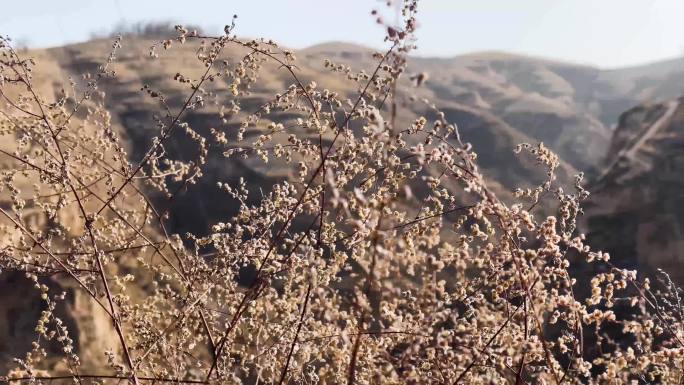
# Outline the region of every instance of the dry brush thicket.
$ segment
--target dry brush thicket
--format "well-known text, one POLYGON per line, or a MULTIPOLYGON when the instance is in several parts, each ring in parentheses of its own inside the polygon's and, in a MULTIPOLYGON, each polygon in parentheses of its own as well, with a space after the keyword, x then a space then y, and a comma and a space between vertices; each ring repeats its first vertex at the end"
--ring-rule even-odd
POLYGON ((520 144, 516 151, 537 161, 546 178, 538 187, 517 190, 515 203, 499 201, 478 169, 476 152, 459 134, 456 122, 448 122, 429 101, 398 97, 412 92, 398 82, 406 74, 406 56, 414 45, 417 3, 410 0, 403 5, 401 26, 386 26, 387 51, 376 54, 376 67, 360 71, 326 61, 330 75, 356 84, 358 93, 344 96, 299 78, 294 55, 270 41, 238 39, 231 24, 222 36, 204 36, 177 26, 178 35, 150 49, 150 60, 172 59, 177 44, 196 46, 198 72, 180 73, 173 79, 188 88, 184 101, 177 108, 152 84, 141 84, 141 90, 160 106, 155 122, 158 133, 141 159, 131 160, 120 132, 113 129, 98 82, 115 75, 119 38, 98 72, 84 77, 86 84, 79 88, 75 81, 55 98, 42 94, 35 82, 35 62, 17 53, 6 38, 0 41, 1 139, 14 144, 0 150, 8 167, 2 170, 2 250, 0 264, 3 274, 21 273, 33 282, 34 290, 20 295, 39 298, 45 304, 27 354, 15 358, 2 381, 45 384, 270 383, 338 384, 449 383, 475 384, 680 383, 684 377, 684 332, 679 292, 672 284, 656 289, 635 273, 614 267, 605 253, 589 250, 574 225, 587 194, 578 175, 575 186, 559 186, 553 174, 560 160, 543 145, 520 144), (169 234, 164 226, 169 214, 156 209, 151 193, 169 200, 202 177, 209 151, 219 151, 226 157, 255 157, 264 162, 284 162, 293 170, 292 176, 269 187, 216 182, 227 203, 239 207, 238 214, 212 225, 210 235, 169 234), (73 294, 89 300, 93 311, 106 319, 101 351, 82 351, 56 309, 73 294), (290 74, 292 82, 257 111, 241 111, 241 102, 257 84, 266 62, 290 74), (215 106, 226 127, 214 127, 206 138, 184 120, 186 112, 215 106), (429 103, 437 119, 399 120, 401 103, 429 103), (171 136, 184 136, 196 146, 193 155, 171 153, 165 146, 171 136), (555 215, 541 215, 540 200, 554 201, 555 215), (69 290, 58 290, 47 282, 58 278, 69 290), (590 271, 591 277, 572 277, 572 271, 590 271), (259 205, 248 204, 250 194, 259 194, 259 205), (592 286, 578 290, 577 279, 592 286))

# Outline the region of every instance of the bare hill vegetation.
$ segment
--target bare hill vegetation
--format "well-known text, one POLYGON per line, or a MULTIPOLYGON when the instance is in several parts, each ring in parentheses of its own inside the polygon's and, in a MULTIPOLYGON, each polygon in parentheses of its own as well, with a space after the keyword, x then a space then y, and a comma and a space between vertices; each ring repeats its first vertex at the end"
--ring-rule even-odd
MULTIPOLYGON (((667 280, 660 287, 587 245, 575 225, 587 195, 579 168, 601 170, 600 153, 609 149, 610 125, 618 110, 638 97, 666 96, 675 72, 644 75, 645 69, 631 69, 622 73, 495 53, 444 59, 411 58, 418 2, 406 1, 401 26, 386 26, 386 52, 335 43, 293 52, 266 40, 244 40, 235 35, 235 18, 221 36, 207 36, 180 26, 165 40, 135 38, 93 41, 66 47, 18 53, 6 39, 0 40, 0 131, 1 137, 0 274, 0 381, 12 383, 145 384, 425 383, 482 384, 678 383, 684 375, 684 325, 679 290, 667 280)), ((620 127, 610 148, 630 134, 620 127)), ((643 146, 627 155, 640 159, 643 146)), ((651 144, 659 134, 636 142, 651 144)))

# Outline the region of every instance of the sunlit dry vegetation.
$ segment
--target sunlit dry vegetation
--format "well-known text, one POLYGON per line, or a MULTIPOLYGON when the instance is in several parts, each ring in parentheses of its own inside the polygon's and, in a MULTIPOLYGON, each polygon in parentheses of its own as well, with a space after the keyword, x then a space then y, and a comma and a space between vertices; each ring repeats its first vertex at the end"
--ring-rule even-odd
POLYGON ((315 384, 362 384, 429 383, 478 384, 681 383, 684 377, 684 326, 679 289, 666 281, 657 288, 634 272, 612 266, 609 255, 589 248, 574 224, 588 195, 578 174, 574 185, 564 186, 555 178, 559 158, 542 144, 521 144, 511 151, 535 161, 542 177, 536 187, 525 184, 509 198, 499 199, 479 170, 476 151, 459 133, 458 122, 451 122, 429 101, 411 95, 429 76, 406 72, 406 58, 414 46, 419 4, 414 0, 403 3, 401 25, 385 24, 378 11, 372 14, 384 27, 387 50, 375 54, 373 68, 350 68, 328 59, 322 64, 333 78, 353 84, 354 93, 341 93, 300 76, 295 54, 268 40, 246 40, 237 36, 236 17, 219 37, 176 26, 176 35, 160 41, 149 50, 149 60, 174 60, 174 50, 189 47, 197 54, 194 70, 166 80, 180 83, 187 91, 181 102, 174 101, 153 83, 138 85, 159 111, 152 122, 158 133, 135 160, 125 139, 113 127, 99 83, 116 77, 117 58, 126 39, 114 38, 111 54, 96 71, 66 85, 58 95, 43 94, 36 81, 41 67, 26 53, 18 53, 7 38, 0 40, 0 106, 2 217, 1 274, 20 274, 32 282, 21 298, 40 298, 43 308, 25 355, 14 358, 3 380, 11 383, 142 384, 176 383, 315 384), (176 200, 180 191, 200 180, 209 165, 208 152, 286 166, 290 173, 269 187, 215 180, 223 199, 211 205, 234 205, 238 214, 209 225, 209 234, 175 234, 166 230, 169 213, 156 208, 158 200, 176 200), (269 71, 286 71, 291 82, 257 110, 245 111, 241 103, 269 71), (89 333, 90 349, 85 351, 58 310, 65 302, 105 321, 89 333), (222 125, 194 128, 185 118, 189 111, 212 111, 222 125), (407 122, 400 110, 407 103, 423 103, 431 114, 407 122), (166 145, 174 135, 190 141, 189 153, 177 154, 166 145), (579 270, 592 276, 572 276, 579 270))

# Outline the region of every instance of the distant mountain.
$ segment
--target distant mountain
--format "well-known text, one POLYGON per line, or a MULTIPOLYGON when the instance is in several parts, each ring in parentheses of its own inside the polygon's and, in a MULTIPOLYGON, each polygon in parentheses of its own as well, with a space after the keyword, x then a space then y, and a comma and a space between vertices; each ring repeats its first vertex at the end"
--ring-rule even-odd
MULTIPOLYGON (((635 105, 643 102, 664 100, 676 97, 684 91, 684 58, 624 69, 608 70, 538 58, 497 52, 481 52, 449 58, 413 58, 410 62, 410 69, 416 72, 426 71, 430 76, 421 94, 440 105, 458 103, 479 111, 485 111, 505 122, 516 130, 534 139, 543 141, 560 154, 563 159, 576 168, 587 171, 593 169, 601 160, 608 145, 612 131, 620 114, 635 105)), ((330 57, 350 65, 358 66, 368 49, 344 43, 328 43, 302 50, 307 61, 315 61, 323 57, 330 57)))

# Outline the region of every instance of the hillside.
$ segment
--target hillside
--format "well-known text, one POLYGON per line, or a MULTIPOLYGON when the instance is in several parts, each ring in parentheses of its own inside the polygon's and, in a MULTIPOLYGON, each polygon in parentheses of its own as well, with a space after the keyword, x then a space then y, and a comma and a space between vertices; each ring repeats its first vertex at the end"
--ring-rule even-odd
MULTIPOLYGON (((605 70, 538 58, 495 52, 481 52, 449 58, 409 58, 408 75, 426 73, 428 79, 418 88, 405 76, 398 93, 400 121, 412 122, 419 115, 436 116, 421 99, 426 98, 444 112, 447 120, 457 124, 464 140, 471 143, 479 156, 478 161, 494 190, 505 198, 513 189, 538 183, 545 175, 529 160, 514 155, 512 150, 518 143, 542 141, 561 156, 560 181, 566 184, 578 170, 594 175, 603 167, 604 158, 612 158, 621 145, 618 139, 610 140, 619 115, 636 104, 670 98, 678 94, 679 84, 684 87, 684 71, 677 60, 618 70, 605 70)), ((214 186, 217 181, 235 183, 241 178, 267 189, 274 181, 293 178, 292 171, 277 162, 266 164, 254 158, 224 157, 224 153, 237 133, 240 119, 267 103, 273 95, 286 89, 292 82, 290 75, 273 63, 266 63, 266 69, 250 88, 248 96, 242 97, 236 113, 222 122, 214 103, 208 102, 202 109, 185 113, 185 122, 202 135, 208 135, 211 127, 225 131, 230 143, 226 146, 208 143, 208 166, 198 184, 182 186, 170 200, 159 196, 156 202, 160 207, 176 214, 170 221, 171 231, 182 233, 190 230, 202 233, 217 221, 235 213, 234 207, 210 203, 223 197, 214 186)), ((158 132, 154 118, 164 112, 164 107, 140 88, 147 86, 164 96, 170 110, 178 110, 189 92, 186 86, 173 79, 178 72, 188 77, 199 77, 203 69, 196 59, 197 46, 189 43, 173 50, 172 56, 162 55, 154 61, 149 56, 149 49, 156 41, 138 37, 126 37, 111 68, 116 72, 116 77, 99 79, 99 89, 105 92, 105 101, 113 126, 124 137, 129 157, 134 162, 141 158, 158 132)), ((85 86, 84 74, 95 74, 111 50, 111 40, 101 39, 84 43, 25 53, 36 57, 39 67, 37 83, 45 95, 61 95, 62 90, 71 87, 66 79, 73 78, 78 89, 85 86)), ((314 80, 321 86, 350 97, 359 91, 344 73, 332 72, 324 67, 325 58, 349 67, 352 73, 372 70, 374 60, 370 48, 345 43, 326 43, 298 51, 297 74, 304 84, 314 80)), ((196 156, 197 147, 186 135, 174 134, 166 149, 185 159, 196 156)), ((217 83, 206 88, 216 99, 229 92, 229 84, 217 83)), ((225 55, 231 63, 245 55, 247 51, 234 49, 225 55)), ((244 136, 253 140, 267 128, 251 128, 244 136)), ((297 116, 283 115, 284 122, 297 116)), ((317 140, 317 135, 309 133, 310 140, 317 140)), ((615 133, 617 139, 621 136, 621 129, 615 133)), ((260 197, 252 196, 255 203, 260 197)))
POLYGON ((684 256, 684 183, 681 176, 684 172, 684 108, 681 98, 662 103, 643 104, 627 111, 621 117, 606 158, 604 169, 591 188, 593 195, 587 209, 587 221, 585 225, 591 244, 616 256, 617 263, 633 268, 638 267, 643 270, 652 270, 660 268, 670 273, 677 282, 684 282, 681 266, 684 256))
MULTIPOLYGON (((411 58, 408 69, 411 74, 426 72, 429 78, 421 87, 414 87, 408 78, 399 93, 402 117, 407 122, 420 115, 432 116, 430 110, 420 100, 425 97, 444 111, 448 120, 459 125, 464 140, 472 143, 479 155, 480 166, 503 197, 517 187, 525 187, 543 177, 530 162, 515 156, 511 151, 517 143, 542 141, 559 154, 563 162, 559 175, 564 183, 578 170, 593 174, 608 150, 612 129, 622 111, 640 102, 671 97, 678 83, 684 84, 684 74, 675 63, 654 64, 642 67, 608 71, 536 58, 491 52, 454 57, 450 59, 411 58)), ((146 84, 165 95, 171 108, 178 108, 187 92, 173 77, 180 72, 187 76, 201 71, 194 58, 196 48, 190 44, 175 48, 173 56, 150 60, 147 52, 153 41, 138 38, 125 40, 114 66, 117 78, 101 80, 100 88, 107 93, 106 102, 114 124, 129 141, 131 159, 139 159, 155 134, 153 116, 161 110, 159 104, 139 89, 146 84)), ((218 199, 214 186, 215 180, 234 181, 241 177, 268 187, 274 178, 288 178, 287 171, 275 165, 230 158, 228 167, 221 148, 210 148, 210 170, 197 186, 188 186, 185 198, 170 202, 171 212, 182 213, 182 221, 173 220, 179 233, 209 224, 233 212, 229 207, 205 207, 204 202, 218 199)), ((372 51, 364 47, 341 43, 328 43, 298 51, 298 76, 305 83, 315 79, 321 86, 348 96, 358 92, 342 73, 329 73, 323 64, 325 59, 350 67, 352 71, 370 71, 373 64, 372 51)), ((109 40, 98 40, 39 52, 42 64, 78 79, 82 73, 95 72, 109 52, 109 40)), ((283 91, 291 82, 288 72, 267 63, 268 69, 250 90, 250 95, 241 100, 239 116, 256 110, 274 94, 283 91)), ((185 120, 198 132, 206 134, 210 128, 222 126, 210 104, 201 111, 188 113, 185 120)), ((190 151, 184 137, 178 135, 172 140, 171 148, 179 153, 190 151)), ((213 84, 211 91, 218 95, 229 91, 227 84, 213 84)), ((236 119, 224 124, 229 134, 237 130, 236 119)), ((232 52, 227 56, 235 58, 244 53, 232 52)), ((257 132, 251 131, 247 134, 256 137, 257 132)))
MULTIPOLYGON (((469 59, 458 58, 441 66, 441 60, 418 59, 409 65, 409 71, 434 71, 449 76, 448 83, 433 75, 424 86, 416 88, 407 78, 399 95, 401 121, 411 122, 421 115, 436 117, 429 107, 420 100, 425 97, 446 113, 446 120, 458 124, 464 140, 472 143, 479 155, 479 163, 495 189, 504 197, 517 187, 526 187, 543 179, 544 175, 530 160, 515 156, 513 149, 518 143, 542 141, 566 154, 558 175, 562 181, 568 181, 577 170, 574 164, 589 167, 589 162, 583 159, 581 148, 564 142, 568 138, 586 138, 586 142, 602 149, 610 131, 597 122, 586 131, 581 123, 589 119, 586 115, 577 113, 553 98, 545 98, 491 74, 466 78, 476 73, 468 66, 469 59), (578 130, 572 135, 560 134, 564 130, 578 130), (551 126, 557 123, 567 124, 560 129, 551 126), (524 129, 535 123, 537 129, 524 129)), ((173 56, 150 60, 147 54, 153 40, 126 40, 112 68, 118 73, 114 79, 102 79, 98 87, 106 93, 105 101, 114 125, 128 141, 131 160, 140 159, 157 132, 154 123, 154 115, 162 112, 161 105, 139 89, 146 84, 165 96, 171 109, 178 109, 188 91, 183 84, 173 80, 176 73, 194 77, 202 70, 193 57, 197 48, 191 44, 174 48, 173 56)), ((197 185, 184 187, 180 199, 159 202, 161 206, 180 215, 171 219, 174 232, 196 231, 234 213, 231 207, 215 206, 208 208, 205 204, 221 197, 215 188, 216 180, 235 183, 240 177, 267 188, 275 180, 292 177, 290 170, 275 163, 265 164, 253 158, 246 160, 234 156, 227 160, 223 155, 226 148, 209 143, 208 168, 197 185)), ((355 95, 354 83, 347 80, 345 74, 331 73, 322 65, 327 57, 336 63, 350 66, 353 71, 371 71, 373 66, 372 50, 352 45, 327 44, 298 51, 298 77, 306 84, 313 80, 334 92, 350 96, 355 95)), ((234 138, 239 127, 238 118, 258 109, 291 84, 290 74, 271 63, 265 63, 267 69, 249 90, 249 96, 241 98, 238 114, 224 123, 218 117, 218 109, 208 102, 201 110, 187 112, 184 120, 200 134, 207 135, 212 127, 224 129, 229 138, 234 138)), ((42 62, 75 78, 86 72, 94 73, 109 51, 109 41, 102 40, 42 51, 42 62)), ((182 157, 191 156, 196 150, 186 136, 178 134, 172 137, 167 149, 182 157)), ((208 90, 216 96, 228 93, 228 84, 211 84, 208 90)), ((255 139, 265 128, 249 129, 244 137, 255 139)), ((246 52, 234 51, 225 55, 234 61, 246 52)), ((311 133, 309 138, 316 141, 318 136, 311 133)), ((286 121, 297 117, 281 116, 286 121)), ((523 68, 523 72, 533 69, 523 68)))

